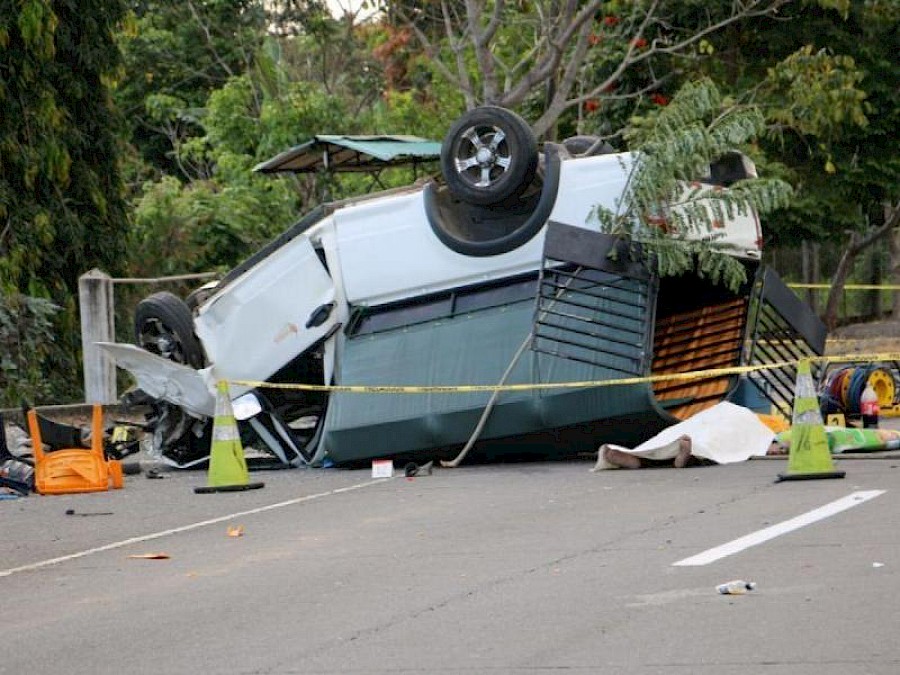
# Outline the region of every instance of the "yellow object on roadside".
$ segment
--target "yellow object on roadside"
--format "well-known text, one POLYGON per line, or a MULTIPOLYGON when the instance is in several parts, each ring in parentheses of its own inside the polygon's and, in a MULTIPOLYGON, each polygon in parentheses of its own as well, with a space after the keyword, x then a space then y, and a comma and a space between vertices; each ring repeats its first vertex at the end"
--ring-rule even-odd
POLYGON ((785 431, 790 428, 790 424, 782 415, 766 414, 757 413, 758 416, 761 422, 767 426, 775 433, 779 433, 785 431))

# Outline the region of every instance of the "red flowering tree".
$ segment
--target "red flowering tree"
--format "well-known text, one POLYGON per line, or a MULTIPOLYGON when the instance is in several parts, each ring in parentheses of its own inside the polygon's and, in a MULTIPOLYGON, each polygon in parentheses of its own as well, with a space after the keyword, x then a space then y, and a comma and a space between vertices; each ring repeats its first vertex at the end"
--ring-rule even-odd
MULTIPOLYGON (((384 2, 385 13, 407 27, 422 45, 436 71, 461 92, 469 109, 486 103, 511 108, 531 107, 535 113, 534 131, 540 136, 550 131, 565 112, 576 109, 595 113, 603 99, 635 100, 659 91, 663 83, 661 72, 671 73, 671 67, 654 68, 654 64, 674 58, 703 56, 702 44, 709 37, 740 22, 770 18, 793 0, 744 0, 732 3, 712 3, 699 10, 685 12, 683 3, 661 0, 636 0, 628 3, 615 0, 559 0, 530 3, 526 12, 520 4, 497 0, 468 0, 464 3, 444 0, 384 2)), ((653 103, 663 105, 658 98, 653 103)))

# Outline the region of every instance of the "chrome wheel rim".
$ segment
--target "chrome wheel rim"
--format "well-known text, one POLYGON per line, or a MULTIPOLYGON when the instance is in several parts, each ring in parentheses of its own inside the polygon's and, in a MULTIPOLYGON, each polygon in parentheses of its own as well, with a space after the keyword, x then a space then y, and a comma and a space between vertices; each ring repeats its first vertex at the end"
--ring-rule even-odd
POLYGON ((475 187, 483 189, 489 188, 501 180, 509 170, 512 163, 511 150, 504 131, 497 126, 489 125, 477 125, 469 128, 462 134, 455 155, 455 165, 457 173, 463 180, 475 187))

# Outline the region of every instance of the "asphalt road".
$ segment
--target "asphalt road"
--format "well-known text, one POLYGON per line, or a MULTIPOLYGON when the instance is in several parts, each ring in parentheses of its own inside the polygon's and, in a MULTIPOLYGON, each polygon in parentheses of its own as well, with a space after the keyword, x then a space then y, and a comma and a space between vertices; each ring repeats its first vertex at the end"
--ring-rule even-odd
POLYGON ((163 480, 127 476, 125 490, 98 494, 29 498, 0 502, 0 673, 230 673, 539 673, 847 675, 900 672, 900 649, 895 633, 900 621, 900 459, 841 460, 847 479, 774 484, 773 478, 787 463, 781 458, 727 466, 590 473, 591 462, 508 464, 437 470, 428 478, 373 480, 368 471, 304 470, 258 473, 266 488, 245 493, 197 495, 190 488, 205 481, 202 472, 176 473, 163 480), (850 495, 850 508, 702 565, 674 565, 733 540, 771 528, 850 495), (757 582, 757 589, 743 596, 719 596, 714 586, 737 577, 757 582), (134 559, 131 555, 163 552, 169 559, 134 559), (242 537, 228 537, 228 527, 244 526, 242 537), (110 515, 66 515, 66 510, 110 515))

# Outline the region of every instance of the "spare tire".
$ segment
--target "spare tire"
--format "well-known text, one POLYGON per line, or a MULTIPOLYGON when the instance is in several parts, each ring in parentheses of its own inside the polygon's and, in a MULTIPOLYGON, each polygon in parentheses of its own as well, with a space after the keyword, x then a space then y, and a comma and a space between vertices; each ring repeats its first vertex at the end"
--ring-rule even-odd
POLYGON ((537 143, 531 128, 521 117, 509 110, 494 106, 483 106, 466 112, 452 125, 443 142, 441 152, 441 166, 443 175, 449 189, 460 200, 476 205, 489 205, 496 204, 521 193, 532 181, 538 164, 537 143))
POLYGON ((593 135, 579 135, 567 138, 563 141, 563 145, 568 152, 573 156, 593 156, 614 153, 615 149, 608 143, 593 135))
POLYGON ((199 369, 204 366, 204 355, 202 347, 194 333, 192 315, 186 304, 178 297, 168 292, 159 292, 147 297, 137 305, 134 322, 136 343, 139 347, 170 360, 199 369))

